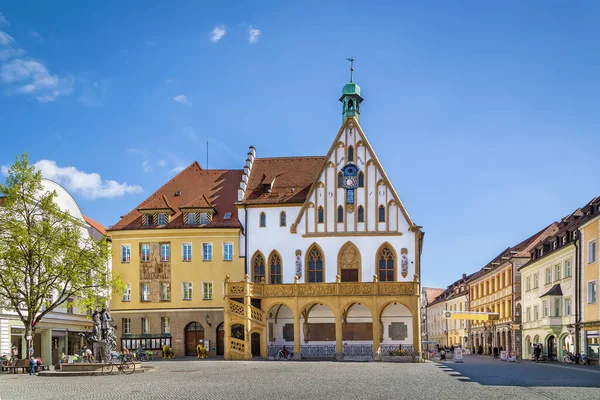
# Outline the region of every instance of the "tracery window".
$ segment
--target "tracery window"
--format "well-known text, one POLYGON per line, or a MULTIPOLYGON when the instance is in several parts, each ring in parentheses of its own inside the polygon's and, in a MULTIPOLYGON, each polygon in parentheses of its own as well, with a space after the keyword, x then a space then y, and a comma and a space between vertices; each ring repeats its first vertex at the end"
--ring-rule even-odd
POLYGON ((276 252, 272 252, 269 259, 270 271, 270 284, 282 284, 282 263, 280 255, 276 252))
POLYGON ((323 223, 324 221, 324 210, 322 206, 319 206, 318 209, 318 223, 323 223))
POLYGON ((323 282, 323 274, 324 260, 323 256, 318 247, 314 246, 309 250, 307 260, 308 260, 307 265, 308 270, 307 275, 308 282, 323 282))
POLYGON ((358 187, 364 187, 364 174, 361 170, 358 175, 358 187))
POLYGON ((286 215, 285 211, 281 211, 280 216, 280 225, 281 227, 285 227, 286 225, 286 215))
POLYGON ((382 205, 380 205, 379 208, 379 222, 385 222, 385 207, 382 205))
POLYGON ((256 252, 252 260, 252 278, 255 283, 260 283, 265 277, 265 262, 264 258, 261 253, 256 252))
POLYGON ((344 218, 344 210, 342 206, 338 206, 337 213, 337 222, 339 223, 343 222, 344 218))
POLYGON ((359 206, 358 209, 358 222, 364 222, 364 210, 363 206, 359 206))
POLYGON ((395 259, 393 251, 386 245, 380 249, 378 255, 378 259, 379 281, 394 281, 395 263, 395 259))

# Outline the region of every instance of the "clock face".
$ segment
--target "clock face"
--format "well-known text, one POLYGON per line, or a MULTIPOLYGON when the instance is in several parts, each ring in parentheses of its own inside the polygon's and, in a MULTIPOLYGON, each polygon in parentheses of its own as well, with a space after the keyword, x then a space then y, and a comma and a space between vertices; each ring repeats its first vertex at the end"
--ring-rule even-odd
POLYGON ((346 177, 345 180, 345 184, 346 188, 355 188, 357 185, 356 177, 346 177))

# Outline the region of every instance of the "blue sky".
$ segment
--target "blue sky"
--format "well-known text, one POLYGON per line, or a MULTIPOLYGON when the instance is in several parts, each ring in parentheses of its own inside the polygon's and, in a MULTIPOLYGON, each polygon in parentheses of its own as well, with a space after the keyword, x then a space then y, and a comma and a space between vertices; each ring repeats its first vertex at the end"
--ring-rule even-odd
POLYGON ((509 1, 501 2, 457 1, 379 2, 377 6, 354 2, 267 2, 129 1, 77 2, 4 1, 0 6, 0 165, 9 165, 22 151, 70 189, 86 214, 110 226, 184 166, 196 160, 205 166, 205 141, 210 141, 209 168, 242 168, 250 144, 257 147, 258 156, 325 155, 341 123, 340 93, 349 76, 345 57, 356 57, 355 78, 363 90, 362 125, 414 221, 424 227, 423 280, 427 286, 447 286, 462 274, 477 271, 501 250, 516 243, 599 195, 600 104, 599 3, 591 1, 509 1))

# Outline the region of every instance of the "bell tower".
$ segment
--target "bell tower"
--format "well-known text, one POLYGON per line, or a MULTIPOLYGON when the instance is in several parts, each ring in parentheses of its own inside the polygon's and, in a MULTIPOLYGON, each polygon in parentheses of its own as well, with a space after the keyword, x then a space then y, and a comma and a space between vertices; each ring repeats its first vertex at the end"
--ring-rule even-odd
POLYGON ((351 64, 350 73, 350 82, 346 84, 343 88, 342 95, 340 99, 343 105, 343 121, 345 121, 347 117, 354 116, 358 120, 360 120, 360 105, 364 99, 360 95, 360 86, 353 82, 353 70, 354 72, 353 64, 355 60, 354 58, 349 58, 347 59, 351 64))

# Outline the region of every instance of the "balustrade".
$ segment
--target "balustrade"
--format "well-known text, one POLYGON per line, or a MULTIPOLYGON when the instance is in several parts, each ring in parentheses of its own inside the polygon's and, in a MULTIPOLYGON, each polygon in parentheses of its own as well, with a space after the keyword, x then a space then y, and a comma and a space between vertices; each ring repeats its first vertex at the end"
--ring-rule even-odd
POLYGON ((245 296, 256 297, 296 297, 331 296, 365 296, 378 295, 385 296, 408 295, 418 295, 418 283, 414 282, 352 282, 318 283, 280 284, 261 284, 246 282, 226 282, 226 295, 229 297, 241 297, 245 296))

